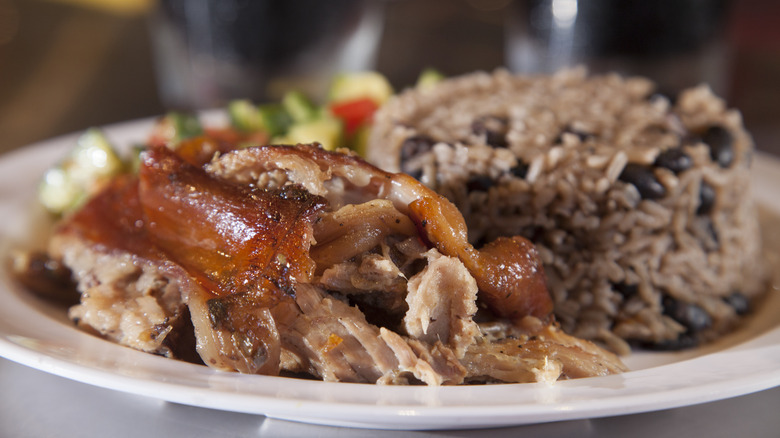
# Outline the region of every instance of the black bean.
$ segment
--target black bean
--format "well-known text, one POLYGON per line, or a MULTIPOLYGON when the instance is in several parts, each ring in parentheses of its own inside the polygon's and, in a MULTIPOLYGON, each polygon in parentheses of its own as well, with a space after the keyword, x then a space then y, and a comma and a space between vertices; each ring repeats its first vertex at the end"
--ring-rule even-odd
POLYGON ((494 180, 487 176, 483 175, 477 175, 470 177, 466 184, 467 190, 468 192, 479 191, 487 191, 495 184, 494 180))
POLYGON ((416 135, 406 138, 401 146, 401 160, 402 162, 410 159, 418 155, 429 152, 432 148, 436 141, 432 138, 426 135, 416 135))
POLYGON ((521 178, 525 178, 526 175, 529 168, 529 165, 521 162, 519 164, 511 168, 510 171, 515 177, 521 178))
POLYGON ((630 284, 623 282, 618 283, 613 283, 613 289, 619 293, 625 298, 630 298, 638 293, 638 284, 630 284))
POLYGON ((733 162, 735 154, 733 146, 734 140, 733 135, 726 129, 721 126, 716 125, 708 128, 702 136, 702 141, 709 146, 711 158, 723 168, 729 168, 733 162))
POLYGON ((656 178, 653 172, 652 168, 634 163, 628 163, 623 170, 619 177, 620 180, 635 186, 643 199, 658 199, 663 198, 666 194, 666 189, 656 178))
POLYGON ((684 309, 683 313, 677 316, 683 320, 681 321, 690 331, 697 332, 709 328, 712 324, 712 318, 703 308, 697 305, 689 303, 684 309))
POLYGON ((750 304, 749 300, 745 295, 740 292, 734 292, 725 298, 724 296, 724 301, 735 310, 738 315, 743 315, 749 312, 750 308, 750 304))
POLYGON ((719 238, 719 234, 714 224, 711 219, 709 219, 707 225, 707 230, 714 243, 716 247, 716 250, 719 246, 720 241, 719 238))
POLYGON ((668 169, 674 173, 678 174, 692 167, 693 161, 691 157, 680 148, 675 148, 669 149, 659 154, 655 161, 654 166, 661 167, 668 169))
POLYGON ((687 333, 694 333, 699 332, 708 328, 712 325, 712 318, 703 308, 695 304, 682 302, 669 297, 665 297, 663 303, 664 313, 687 328, 687 333))
POLYGON ((486 139, 486 143, 491 146, 498 148, 504 148, 508 146, 508 142, 506 136, 508 129, 508 122, 506 118, 504 118, 493 116, 485 116, 475 119, 471 126, 473 132, 477 135, 484 135, 486 139))
POLYGON ((402 170, 406 173, 415 179, 419 181, 421 180, 422 174, 423 173, 421 169, 418 169, 410 171, 402 170))
POLYGON ((702 181, 700 186, 699 201, 699 206, 696 212, 697 215, 704 215, 708 214, 712 211, 715 204, 716 197, 716 193, 715 189, 711 185, 704 181, 702 181))

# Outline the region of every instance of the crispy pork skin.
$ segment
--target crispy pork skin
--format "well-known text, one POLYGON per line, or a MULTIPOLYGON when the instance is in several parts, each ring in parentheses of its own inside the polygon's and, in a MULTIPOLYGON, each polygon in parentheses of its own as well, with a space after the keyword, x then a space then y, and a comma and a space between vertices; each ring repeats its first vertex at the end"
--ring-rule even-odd
POLYGON ((182 292, 188 282, 179 268, 168 262, 160 251, 146 244, 147 235, 137 193, 137 179, 128 177, 115 180, 80 210, 59 224, 49 244, 49 253, 52 258, 62 261, 73 273, 81 293, 80 303, 70 309, 69 315, 78 325, 115 342, 148 352, 193 361, 200 361, 194 350, 192 327, 186 306, 182 299, 182 292))

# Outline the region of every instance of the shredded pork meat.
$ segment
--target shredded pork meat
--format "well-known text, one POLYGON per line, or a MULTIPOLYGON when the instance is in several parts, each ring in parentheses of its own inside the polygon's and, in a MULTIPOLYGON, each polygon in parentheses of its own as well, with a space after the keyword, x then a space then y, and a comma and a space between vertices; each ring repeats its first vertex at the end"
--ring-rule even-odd
POLYGON ((329 381, 435 385, 480 382, 529 382, 611 374, 625 369, 618 358, 592 344, 563 334, 554 324, 543 272, 533 245, 520 238, 502 239, 477 250, 467 242, 463 218, 453 205, 406 175, 386 173, 349 154, 327 152, 313 145, 255 147, 219 154, 207 164, 159 146, 145 151, 139 178, 127 177, 115 183, 60 225, 50 246, 50 256, 62 261, 73 271, 83 296, 70 314, 80 325, 109 339, 140 350, 190 360, 195 356, 207 365, 221 370, 274 375, 282 373, 306 374, 329 381))
POLYGON ((428 344, 435 344, 439 342, 450 347, 459 359, 463 357, 467 348, 474 344, 480 333, 479 329, 473 318, 477 311, 477 289, 476 282, 462 263, 457 258, 440 255, 437 250, 433 249, 427 253, 428 265, 408 282, 408 293, 406 299, 409 309, 404 318, 404 328, 409 336, 428 344))

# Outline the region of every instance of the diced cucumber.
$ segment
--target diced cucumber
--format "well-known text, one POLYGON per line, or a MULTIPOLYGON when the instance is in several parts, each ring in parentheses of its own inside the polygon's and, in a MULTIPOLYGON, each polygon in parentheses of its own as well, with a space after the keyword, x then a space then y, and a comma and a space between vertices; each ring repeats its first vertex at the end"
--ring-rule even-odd
POLYGON ((259 114, 261 118, 263 128, 271 137, 281 135, 285 133, 292 123, 292 119, 285 109, 281 104, 266 104, 258 107, 259 114))
POLYGON ((100 183, 124 171, 125 166, 113 147, 100 129, 91 128, 79 137, 74 148, 61 164, 49 169, 45 174, 39 186, 38 196, 42 205, 52 213, 59 214, 75 209, 93 193, 100 183))
POLYGON ((254 132, 263 130, 263 121, 260 113, 257 107, 248 100, 235 100, 228 103, 228 112, 231 123, 234 127, 240 131, 247 132, 254 132))
POLYGON ((371 127, 368 125, 362 125, 357 129, 352 138, 351 143, 349 147, 356 152, 359 156, 365 157, 370 134, 371 132, 371 127))
POLYGON ((119 173, 124 169, 122 161, 102 131, 96 128, 90 128, 80 136, 75 147, 69 156, 63 163, 62 167, 69 175, 73 182, 80 186, 87 187, 100 178, 110 177, 119 173))
POLYGON ((388 80, 382 75, 376 72, 368 71, 364 72, 343 73, 334 77, 329 94, 329 100, 332 102, 340 102, 364 98, 370 98, 380 105, 386 101, 393 93, 393 89, 388 80))
POLYGON ((74 209, 78 206, 85 197, 86 194, 84 189, 74 181, 69 172, 60 167, 55 167, 46 171, 38 188, 38 198, 42 205, 49 211, 53 213, 58 214, 74 209))
POLYGON ((182 140, 198 136, 203 134, 203 129, 198 117, 194 114, 179 112, 171 112, 157 120, 150 136, 159 142, 163 142, 174 148, 182 140))
POLYGON ((246 100, 236 100, 228 103, 228 112, 232 125, 237 129, 243 132, 255 132, 264 131, 273 136, 283 134, 294 120, 284 105, 274 103, 257 106, 246 100))
POLYGON ((332 117, 323 117, 292 125, 285 135, 275 138, 271 143, 280 144, 290 144, 319 142, 325 150, 334 150, 340 146, 343 138, 343 127, 341 121, 332 117))
POLYGON ((434 85, 442 81, 445 77, 442 73, 432 68, 428 68, 423 70, 418 78, 416 85, 416 88, 420 89, 424 89, 429 88, 434 85))
POLYGON ((285 94, 282 99, 282 105, 292 119, 294 123, 304 122, 312 119, 316 117, 318 110, 311 100, 309 100, 301 91, 290 91, 285 94))

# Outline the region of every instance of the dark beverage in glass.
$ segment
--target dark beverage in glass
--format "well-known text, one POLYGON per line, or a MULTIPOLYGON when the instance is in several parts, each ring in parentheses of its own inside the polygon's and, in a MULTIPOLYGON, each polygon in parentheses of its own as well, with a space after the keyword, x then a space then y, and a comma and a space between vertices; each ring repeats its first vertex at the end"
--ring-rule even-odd
POLYGON ((626 74, 639 74, 651 77, 669 92, 706 82, 716 89, 725 87, 728 53, 724 34, 729 5, 726 0, 518 0, 508 24, 507 60, 513 70, 525 72, 551 72, 567 66, 582 64, 594 72, 615 71, 626 74))
POLYGON ((337 71, 369 69, 373 67, 382 26, 381 2, 365 0, 160 0, 150 22, 161 98, 167 106, 190 109, 214 107, 236 98, 249 98, 257 101, 277 98, 286 89, 295 88, 317 95, 323 92, 331 75, 337 71))

